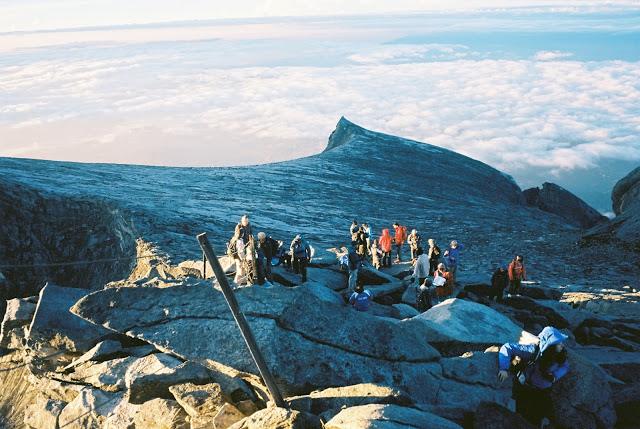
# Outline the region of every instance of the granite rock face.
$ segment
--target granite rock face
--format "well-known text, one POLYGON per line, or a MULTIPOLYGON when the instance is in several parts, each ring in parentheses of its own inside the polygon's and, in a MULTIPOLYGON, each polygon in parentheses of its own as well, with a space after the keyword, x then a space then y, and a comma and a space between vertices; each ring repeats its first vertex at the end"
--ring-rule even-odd
POLYGON ((585 229, 590 228, 600 223, 607 222, 608 219, 581 199, 562 187, 552 183, 547 182, 542 185, 542 188, 532 188, 522 191, 528 205, 550 213, 556 214, 565 220, 569 224, 585 229))

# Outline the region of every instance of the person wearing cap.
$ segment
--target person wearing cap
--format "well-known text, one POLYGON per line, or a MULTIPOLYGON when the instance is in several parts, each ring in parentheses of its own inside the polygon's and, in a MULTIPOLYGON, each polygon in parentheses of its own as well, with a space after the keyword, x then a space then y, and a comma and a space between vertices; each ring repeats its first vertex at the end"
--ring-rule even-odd
POLYGON ((506 343, 500 349, 498 355, 498 362, 499 366, 498 379, 501 384, 512 374, 514 378, 513 383, 513 397, 516 403, 516 412, 537 427, 547 427, 552 413, 551 390, 554 384, 568 373, 569 367, 566 345, 564 344, 569 337, 553 327, 547 326, 538 335, 538 344, 530 344, 506 343))
POLYGON ((268 236, 263 232, 259 232, 257 236, 258 237, 257 252, 258 282, 260 285, 264 284, 265 280, 272 281, 272 261, 276 256, 278 249, 280 246, 278 242, 270 236, 268 236))
POLYGON ((516 255, 509 265, 508 270, 509 284, 510 282, 509 293, 512 294, 519 294, 520 292, 521 284, 523 280, 526 280, 526 270, 524 264, 522 255, 516 255))
POLYGON ((447 269, 451 274, 451 281, 454 282, 456 281, 456 277, 459 266, 461 251, 464 247, 463 245, 456 240, 452 240, 448 249, 444 252, 444 256, 445 262, 447 269))
POLYGON ((368 290, 359 282, 358 282, 353 293, 352 294, 349 299, 349 304, 353 306, 357 311, 368 311, 372 297, 372 293, 368 290))
POLYGON ((509 282, 507 269, 506 264, 498 267, 492 276, 491 283, 491 287, 489 296, 488 296, 490 300, 495 300, 500 303, 503 299, 504 291, 508 286, 509 282))
POLYGON ((290 248, 293 261, 294 274, 301 274, 303 283, 307 281, 307 266, 311 261, 311 250, 309 245, 303 240, 301 235, 297 234, 291 244, 290 248))

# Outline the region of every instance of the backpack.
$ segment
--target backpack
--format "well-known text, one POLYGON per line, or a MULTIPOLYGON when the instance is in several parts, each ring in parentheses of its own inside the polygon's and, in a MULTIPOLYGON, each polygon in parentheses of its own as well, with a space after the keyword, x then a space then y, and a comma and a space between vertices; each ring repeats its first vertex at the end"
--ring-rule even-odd
POLYGON ((237 245, 237 241, 232 239, 227 243, 227 255, 233 258, 238 258, 237 245))
POLYGON ((440 248, 438 246, 434 246, 434 248, 432 254, 432 259, 436 259, 439 258, 440 254, 440 248))
POLYGON ((529 375, 533 372, 536 365, 541 356, 539 345, 536 345, 535 350, 531 358, 526 364, 521 364, 516 367, 514 382, 517 381, 520 385, 524 385, 527 383, 529 375))
POLYGON ((276 255, 280 246, 278 242, 274 239, 272 237, 268 237, 269 244, 270 250, 271 248, 272 255, 276 255))

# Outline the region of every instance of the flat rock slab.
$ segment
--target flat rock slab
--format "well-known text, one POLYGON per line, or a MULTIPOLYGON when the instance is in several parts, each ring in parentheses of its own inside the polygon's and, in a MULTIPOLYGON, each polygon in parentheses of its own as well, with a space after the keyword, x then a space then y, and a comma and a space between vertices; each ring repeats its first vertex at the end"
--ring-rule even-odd
MULTIPOLYGON (((320 300, 303 287, 288 288, 275 286, 271 288, 251 287, 236 290, 236 297, 252 328, 256 339, 271 369, 287 393, 292 394, 306 393, 313 388, 321 388, 365 382, 414 383, 412 371, 407 371, 406 365, 420 369, 423 377, 437 377, 439 353, 424 341, 430 331, 420 323, 408 330, 396 322, 355 311, 345 305, 337 305, 320 300), (313 359, 299 360, 299 356, 313 356, 313 359)), ((257 371, 221 293, 207 286, 179 286, 165 289, 139 288, 114 288, 96 292, 79 301, 72 311, 83 317, 122 333, 146 340, 160 348, 189 360, 210 359, 252 374, 257 371)))
POLYGON ((321 421, 315 416, 299 411, 273 407, 270 407, 259 411, 241 420, 228 428, 229 429, 309 429, 322 429, 321 421))
MULTIPOLYGON (((420 324, 426 327, 428 332, 424 339, 434 345, 443 344, 451 349, 451 353, 456 354, 460 352, 459 344, 468 350, 476 350, 483 349, 491 345, 500 345, 507 342, 536 342, 538 338, 525 331, 506 316, 487 306, 469 301, 453 298, 445 301, 433 307, 427 311, 407 321, 400 322, 411 327, 420 324)), ((443 347, 438 346, 442 353, 443 347)))
POLYGON ((120 342, 115 340, 107 340, 97 344, 91 349, 80 357, 63 369, 67 370, 90 361, 97 361, 95 362, 109 360, 115 357, 120 357, 123 351, 123 348, 120 342))
POLYGON ((368 429, 372 428, 381 429, 422 429, 426 428, 441 429, 461 429, 461 427, 455 423, 431 413, 414 409, 391 404, 370 404, 344 409, 329 421, 325 426, 326 429, 368 429))
POLYGON ((39 299, 31 325, 28 340, 30 346, 37 352, 42 346, 74 352, 87 352, 98 342, 111 333, 109 330, 86 321, 69 311, 76 302, 87 294, 87 290, 61 287, 48 282, 40 292, 39 299))

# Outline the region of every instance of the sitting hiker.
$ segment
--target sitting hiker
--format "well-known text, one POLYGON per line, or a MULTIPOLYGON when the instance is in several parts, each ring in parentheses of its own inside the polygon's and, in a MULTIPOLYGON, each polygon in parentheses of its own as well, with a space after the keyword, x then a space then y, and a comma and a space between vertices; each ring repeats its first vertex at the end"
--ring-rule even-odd
POLYGON ((452 294, 452 275, 446 268, 444 263, 439 263, 438 268, 434 274, 434 278, 432 283, 436 288, 436 294, 439 300, 447 297, 452 294))
POLYGON ((259 232, 257 236, 258 237, 257 252, 258 282, 260 285, 264 284, 265 280, 272 281, 272 272, 271 268, 273 259, 277 257, 277 253, 280 246, 279 243, 270 236, 268 236, 263 232, 259 232))
POLYGON ((422 248, 419 248, 416 253, 416 261, 414 269, 413 276, 418 281, 418 285, 423 284, 429 275, 429 264, 428 255, 424 254, 422 248))
POLYGON ((493 273, 491 281, 491 287, 489 297, 490 300, 496 300, 497 302, 501 302, 503 298, 504 292, 508 285, 508 275, 507 271, 506 266, 501 266, 493 273))
POLYGON ((416 307, 418 311, 422 313, 426 311, 432 307, 431 288, 430 288, 426 279, 425 278, 425 282, 419 285, 417 289, 416 298, 416 307))
POLYGON ((276 257, 278 262, 283 264, 285 270, 290 271, 292 267, 292 262, 291 257, 290 250, 284 246, 282 241, 278 241, 279 246, 276 252, 276 257))
POLYGON ((372 294, 369 290, 365 290, 362 284, 358 282, 353 293, 352 294, 349 299, 349 304, 353 306, 356 310, 361 311, 367 311, 369 307, 372 298, 372 294))
POLYGON ((389 229, 383 229, 381 237, 379 239, 379 245, 382 252, 382 260, 381 262, 383 267, 391 267, 391 258, 392 242, 392 238, 390 234, 389 229))
POLYGON ((371 250, 372 264, 378 271, 381 267, 380 260, 381 251, 378 249, 377 240, 374 240, 371 245, 371 250))
POLYGON ((522 280, 526 280, 526 270, 523 261, 523 256, 517 254, 516 256, 509 265, 508 269, 508 273, 510 285, 509 292, 511 294, 519 294, 520 292, 522 280))
POLYGON ((407 243, 408 243, 410 248, 412 264, 416 262, 418 256, 417 251, 421 246, 421 238, 418 234, 416 229, 413 229, 409 235, 407 239, 407 243))
POLYGON ((461 251, 464 247, 463 245, 458 243, 456 240, 452 240, 448 249, 444 253, 445 260, 446 266, 448 270, 451 274, 451 281, 455 282, 460 260, 461 251))
POLYGON ((303 283, 307 281, 307 266, 311 261, 311 250, 309 245, 302 238, 298 233, 292 242, 290 248, 291 256, 293 259, 293 269, 295 274, 301 274, 303 283))
POLYGON ((363 263, 362 257, 358 254, 353 246, 352 246, 349 252, 348 257, 348 265, 349 273, 348 286, 349 290, 355 290, 358 280, 359 269, 362 267, 363 263))
POLYGON ((533 424, 540 427, 546 427, 551 414, 551 400, 550 395, 553 384, 568 372, 567 351, 563 343, 569 338, 553 327, 545 327, 538 336, 540 344, 526 345, 514 343, 503 344, 499 352, 499 369, 498 378, 501 383, 508 378, 510 373, 514 375, 513 386, 513 397, 516 402, 516 411, 533 424))

